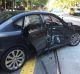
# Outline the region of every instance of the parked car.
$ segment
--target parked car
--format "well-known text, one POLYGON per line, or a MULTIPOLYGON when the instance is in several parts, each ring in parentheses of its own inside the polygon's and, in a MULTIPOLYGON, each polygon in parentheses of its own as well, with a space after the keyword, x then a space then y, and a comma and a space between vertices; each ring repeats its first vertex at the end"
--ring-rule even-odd
POLYGON ((69 13, 69 14, 74 15, 80 15, 80 7, 71 7, 69 13))
POLYGON ((57 15, 63 15, 63 10, 59 9, 55 8, 57 9, 52 9, 51 12, 57 15))
POLYGON ((67 45, 75 46, 79 44, 80 38, 80 27, 75 25, 70 24, 72 23, 67 23, 62 20, 62 19, 55 15, 51 13, 45 12, 31 11, 33 12, 19 12, 13 11, 15 12, 4 12, 0 14, 0 64, 3 69, 9 71, 14 71, 22 67, 26 60, 28 60, 32 55, 34 53, 39 55, 41 53, 48 50, 53 49, 54 51, 54 49, 62 46, 67 45))
POLYGON ((60 17, 60 18, 64 18, 62 17, 64 16, 68 13, 66 12, 63 11, 63 10, 56 8, 54 10, 53 8, 50 12, 60 17))

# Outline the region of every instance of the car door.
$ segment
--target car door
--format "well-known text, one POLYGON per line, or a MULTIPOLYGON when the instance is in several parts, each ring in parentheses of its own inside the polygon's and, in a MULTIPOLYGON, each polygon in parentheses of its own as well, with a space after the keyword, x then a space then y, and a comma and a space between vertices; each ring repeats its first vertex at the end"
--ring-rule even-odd
POLYGON ((28 15, 30 16, 25 16, 25 19, 24 26, 28 28, 28 32, 30 39, 30 41, 35 48, 36 48, 37 52, 38 52, 45 49, 47 47, 46 34, 46 30, 44 29, 42 20, 40 16, 41 15, 28 15), (27 25, 28 25, 28 26, 27 27, 27 25))
POLYGON ((51 47, 52 37, 52 29, 51 25, 52 27, 51 22, 52 21, 49 15, 48 14, 44 14, 42 15, 44 23, 47 33, 47 39, 46 37, 47 41, 47 47, 50 48, 51 47))
POLYGON ((48 15, 43 15, 44 21, 46 22, 47 30, 47 39, 49 47, 56 47, 61 45, 65 43, 67 39, 67 37, 65 33, 67 33, 67 29, 65 28, 63 24, 59 19, 54 16, 47 14, 48 15))
POLYGON ((67 42, 68 44, 69 37, 68 39, 69 32, 70 34, 68 27, 66 27, 64 22, 63 21, 63 20, 56 16, 52 15, 50 15, 50 16, 52 20, 52 35, 53 33, 52 38, 52 43, 53 41, 55 42, 51 44, 53 45, 51 46, 56 45, 54 46, 58 45, 61 46, 66 44, 67 42))

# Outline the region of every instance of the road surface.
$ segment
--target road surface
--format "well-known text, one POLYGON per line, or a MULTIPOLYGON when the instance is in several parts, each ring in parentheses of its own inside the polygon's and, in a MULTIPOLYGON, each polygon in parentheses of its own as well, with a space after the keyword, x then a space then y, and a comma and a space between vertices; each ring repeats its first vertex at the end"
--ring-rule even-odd
MULTIPOLYGON (((60 66, 61 74, 80 74, 80 44, 77 46, 72 46, 74 47, 68 46, 64 47, 59 49, 58 51, 57 49, 58 58, 60 66)), ((63 16, 63 19, 67 22, 71 22, 75 25, 79 25, 80 27, 80 17, 76 16, 63 16)))

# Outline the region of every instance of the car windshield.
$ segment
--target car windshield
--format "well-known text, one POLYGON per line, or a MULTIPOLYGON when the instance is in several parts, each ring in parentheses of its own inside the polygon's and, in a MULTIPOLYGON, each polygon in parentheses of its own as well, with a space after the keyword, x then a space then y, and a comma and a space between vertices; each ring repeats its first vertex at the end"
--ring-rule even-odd
POLYGON ((18 14, 19 12, 20 14, 20 11, 17 11, 13 12, 4 12, 0 13, 0 24, 4 22, 13 16, 18 14))

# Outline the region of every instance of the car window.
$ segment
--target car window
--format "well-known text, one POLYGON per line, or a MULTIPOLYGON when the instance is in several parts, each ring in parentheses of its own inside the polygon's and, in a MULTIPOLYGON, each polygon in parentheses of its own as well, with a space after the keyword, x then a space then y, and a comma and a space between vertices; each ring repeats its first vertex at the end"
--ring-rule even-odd
POLYGON ((43 15, 44 21, 45 22, 47 23, 52 22, 52 21, 49 15, 43 15))
POLYGON ((12 12, 8 11, 4 11, 0 13, 0 24, 1 24, 10 18, 22 12, 20 11, 16 11, 12 12))
POLYGON ((15 22, 13 23, 13 27, 16 29, 21 29, 21 28, 23 24, 23 18, 19 19, 15 22))
POLYGON ((22 26, 23 22, 23 19, 19 19, 19 20, 15 22, 16 25, 21 26, 22 26))
POLYGON ((52 20, 52 22, 58 25, 59 26, 63 26, 62 22, 60 20, 54 16, 50 16, 52 20))
POLYGON ((29 15, 30 24, 34 24, 32 23, 36 24, 39 24, 41 22, 40 17, 39 15, 31 15, 30 17, 29 15))
POLYGON ((28 15, 30 16, 25 16, 24 25, 25 29, 27 26, 28 30, 29 33, 40 30, 42 27, 41 28, 42 24, 42 21, 40 15, 28 15))
POLYGON ((23 22, 23 19, 20 19, 15 21, 9 25, 6 26, 4 30, 5 31, 7 32, 12 31, 17 31, 21 30, 23 22))
POLYGON ((25 27, 28 26, 29 26, 29 27, 31 30, 41 28, 42 23, 41 18, 39 15, 28 15, 30 16, 26 16, 24 21, 24 25, 25 27))

